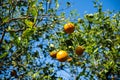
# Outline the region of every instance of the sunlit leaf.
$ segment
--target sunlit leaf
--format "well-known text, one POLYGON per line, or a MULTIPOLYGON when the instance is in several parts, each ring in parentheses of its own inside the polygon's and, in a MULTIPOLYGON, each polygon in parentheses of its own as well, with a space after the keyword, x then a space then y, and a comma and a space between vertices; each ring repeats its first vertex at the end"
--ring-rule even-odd
POLYGON ((56 8, 57 10, 59 7, 59 5, 58 0, 55 0, 56 8))
POLYGON ((98 48, 96 48, 93 53, 96 53, 98 50, 98 48))
POLYGON ((4 58, 9 54, 6 52, 1 54, 0 55, 0 59, 4 58))
POLYGON ((29 38, 33 33, 34 35, 34 33, 36 30, 36 28, 28 28, 23 32, 22 37, 27 38, 29 38))
POLYGON ((33 78, 37 78, 35 77, 39 76, 39 72, 37 72, 33 74, 32 77, 33 78))
POLYGON ((30 9, 31 14, 34 16, 34 22, 36 22, 37 16, 38 14, 38 10, 36 4, 32 5, 32 7, 30 9))
POLYGON ((34 24, 32 21, 26 19, 25 22, 28 27, 32 28, 34 24))
POLYGON ((9 17, 5 17, 4 19, 3 17, 3 23, 5 23, 9 21, 9 17))

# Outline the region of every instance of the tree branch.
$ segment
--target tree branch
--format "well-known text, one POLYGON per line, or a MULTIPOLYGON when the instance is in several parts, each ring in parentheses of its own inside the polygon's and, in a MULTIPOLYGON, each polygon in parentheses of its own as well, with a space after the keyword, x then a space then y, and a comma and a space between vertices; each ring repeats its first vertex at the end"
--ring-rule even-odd
POLYGON ((0 44, 2 44, 3 39, 5 35, 5 31, 6 33, 5 29, 2 34, 2 36, 0 40, 0 44))
POLYGON ((5 25, 3 24, 10 23, 12 21, 24 19, 31 18, 27 16, 28 17, 25 17, 13 18, 7 21, 2 23, 0 26, 5 25))
MULTIPOLYGON (((24 17, 21 17, 9 19, 9 20, 0 24, 0 26, 5 25, 3 24, 10 23, 12 21, 14 21, 19 20, 32 18, 32 16, 28 16, 24 17)), ((46 14, 42 15, 38 15, 42 17, 40 18, 46 17, 55 16, 50 14, 49 14, 46 14)))
POLYGON ((20 29, 16 30, 15 29, 11 30, 6 30, 6 32, 17 32, 25 30, 26 29, 20 29))

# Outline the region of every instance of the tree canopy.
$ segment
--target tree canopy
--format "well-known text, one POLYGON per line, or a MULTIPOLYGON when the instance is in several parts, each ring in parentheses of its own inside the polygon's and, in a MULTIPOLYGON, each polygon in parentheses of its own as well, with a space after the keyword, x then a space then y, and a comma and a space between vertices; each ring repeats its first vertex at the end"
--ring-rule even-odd
POLYGON ((85 14, 82 18, 75 10, 71 10, 69 14, 64 11, 71 7, 72 3, 66 1, 64 2, 65 6, 62 6, 59 2, 59 0, 1 0, 0 3, 0 73, 1 79, 14 79, 12 78, 20 79, 24 79, 37 80, 41 79, 46 80, 68 80, 67 73, 70 77, 69 78, 74 80, 87 79, 93 80, 94 79, 116 79, 120 78, 120 12, 108 11, 103 11, 102 6, 99 1, 93 1, 94 7, 98 10, 91 14, 85 14), (65 55, 61 55, 59 59, 65 57, 62 63, 55 58, 51 57, 50 52, 54 51, 58 52, 62 50, 67 52, 63 54, 65 55), (71 28, 67 31, 63 29, 66 24, 67 28, 72 27, 73 31, 71 28), (63 73, 60 75, 57 73, 61 71, 63 73), (81 55, 76 54, 76 50, 79 54, 81 51, 81 55), (69 58, 68 60, 66 57, 67 53, 69 58), (79 46, 78 51, 76 48, 79 46), (82 51, 82 47, 84 50, 82 51))

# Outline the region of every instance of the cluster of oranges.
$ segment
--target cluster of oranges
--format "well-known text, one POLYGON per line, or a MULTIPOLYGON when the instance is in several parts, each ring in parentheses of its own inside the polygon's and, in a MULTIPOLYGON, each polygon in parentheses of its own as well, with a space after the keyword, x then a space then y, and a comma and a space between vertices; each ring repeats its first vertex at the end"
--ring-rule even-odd
MULTIPOLYGON (((58 61, 63 62, 68 61, 68 62, 72 61, 72 60, 71 56, 70 58, 67 52, 63 50, 59 50, 61 51, 54 51, 50 52, 50 56, 53 58, 56 58, 58 61)), ((75 53, 79 56, 81 56, 83 53, 85 49, 81 46, 77 46, 75 50, 75 53)))
MULTIPOLYGON (((56 58, 58 61, 63 62, 68 61, 68 62, 72 61, 72 57, 69 57, 69 56, 67 52, 63 50, 58 50, 60 51, 54 51, 50 52, 50 55, 52 58, 56 58)), ((75 29, 75 25, 72 23, 70 22, 64 25, 64 33, 65 31, 68 35, 69 34, 73 33, 75 29)), ((79 56, 81 56, 83 53, 85 49, 81 46, 77 46, 75 49, 75 53, 79 56)))

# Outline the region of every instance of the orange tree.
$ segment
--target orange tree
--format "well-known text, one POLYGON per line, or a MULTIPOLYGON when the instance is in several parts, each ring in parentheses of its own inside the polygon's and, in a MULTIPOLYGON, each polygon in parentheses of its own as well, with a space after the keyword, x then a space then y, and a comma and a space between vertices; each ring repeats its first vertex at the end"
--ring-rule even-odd
POLYGON ((65 74, 63 72, 62 76, 58 76, 57 73, 58 71, 63 70, 67 72, 72 78, 77 80, 85 78, 86 79, 99 79, 118 78, 120 74, 120 21, 120 17, 119 12, 115 13, 110 11, 102 11, 102 6, 98 2, 94 2, 94 4, 97 9, 96 13, 90 14, 85 14, 82 19, 73 9, 67 17, 65 12, 60 12, 70 7, 70 2, 66 2, 66 8, 59 9, 60 3, 56 0, 40 0, 42 1, 36 0, 2 0, 0 3, 0 67, 1 79, 9 79, 13 78, 22 79, 41 79, 45 80, 64 79, 65 74), (50 54, 53 51, 60 53, 60 57, 56 52, 57 57, 61 58, 62 54, 61 50, 67 53, 68 60, 65 56, 65 60, 61 62, 57 59, 51 57, 50 54), (65 25, 68 28, 64 28, 65 25))

